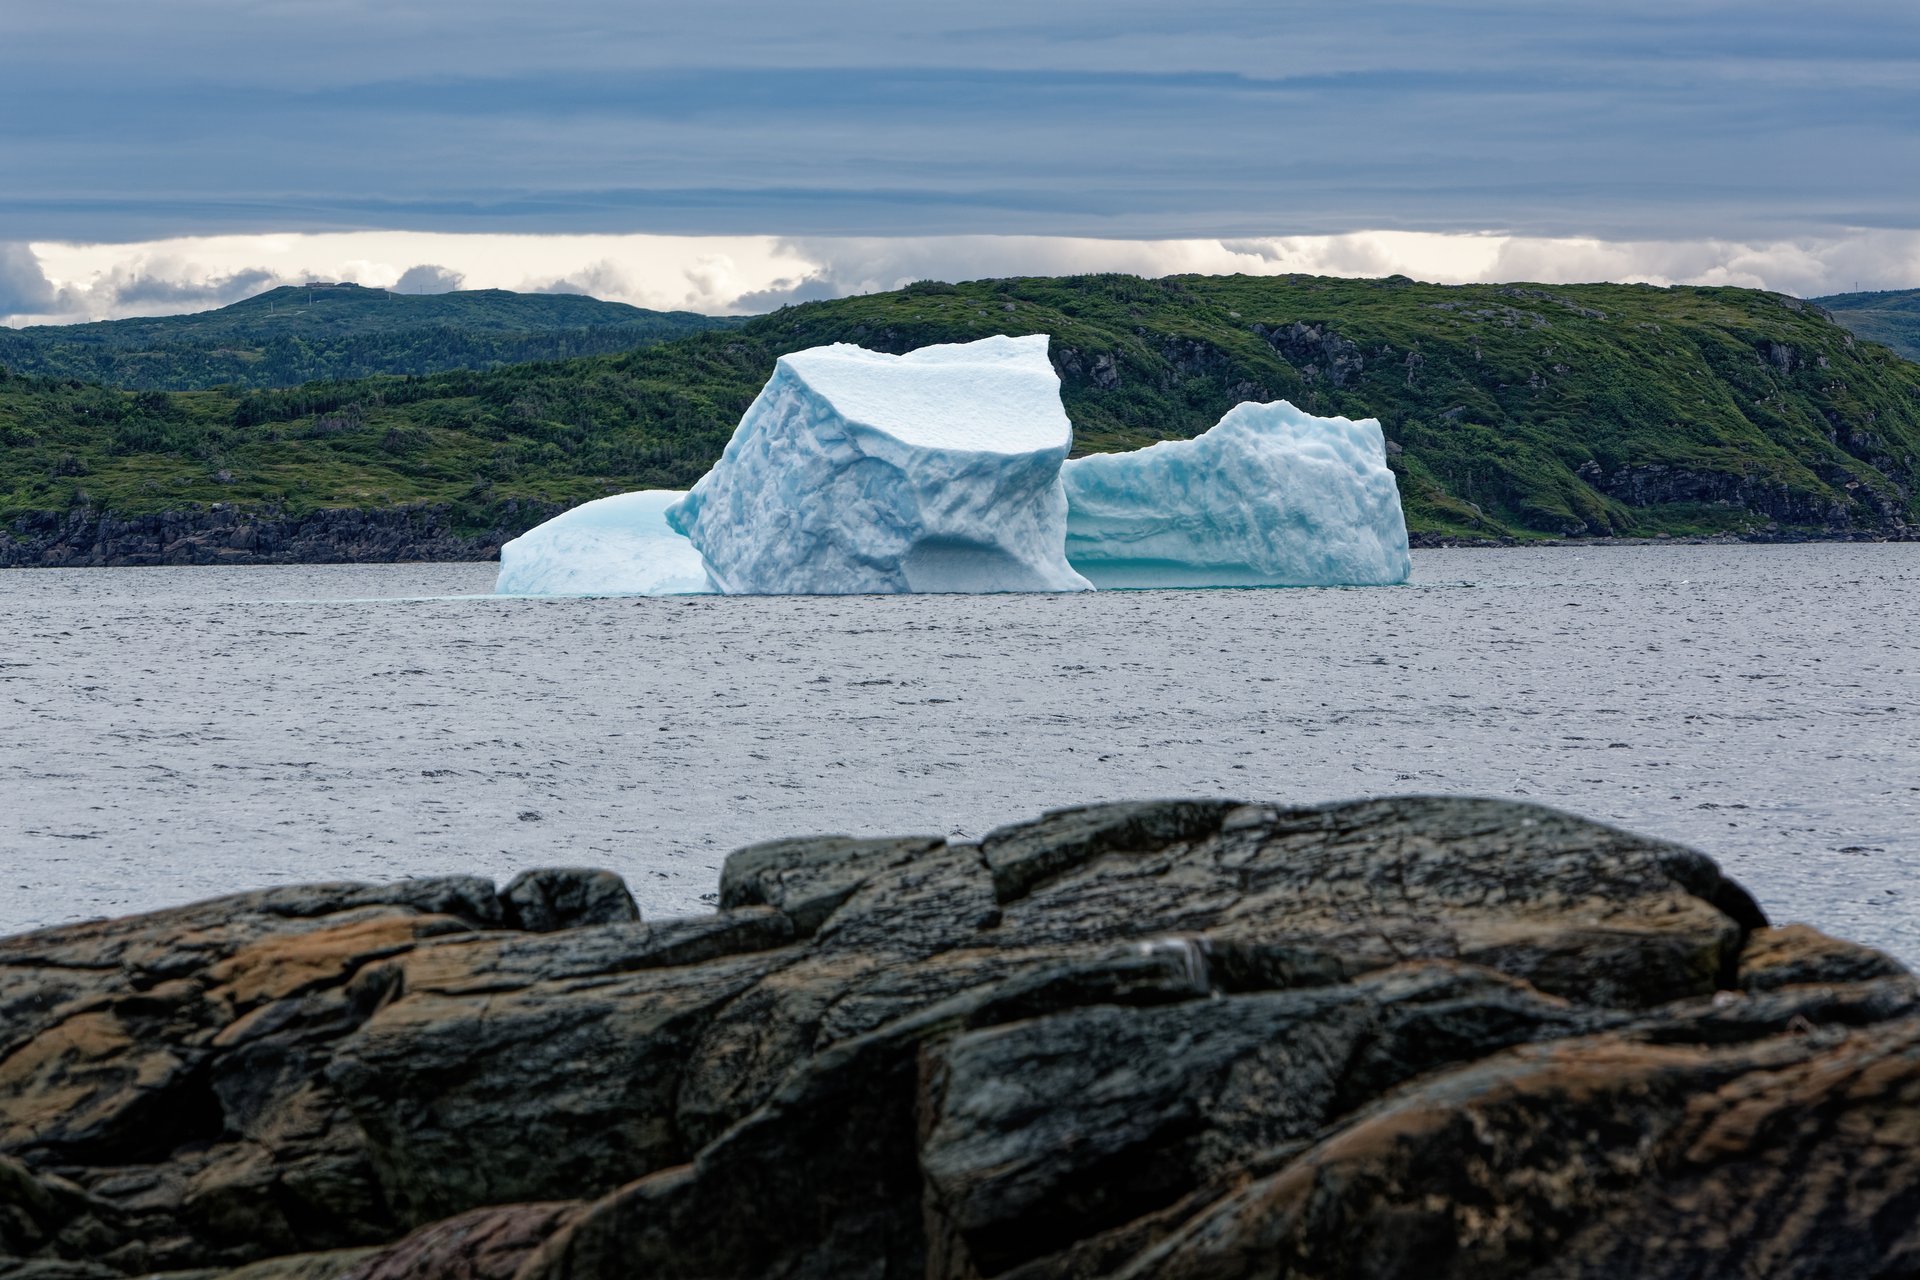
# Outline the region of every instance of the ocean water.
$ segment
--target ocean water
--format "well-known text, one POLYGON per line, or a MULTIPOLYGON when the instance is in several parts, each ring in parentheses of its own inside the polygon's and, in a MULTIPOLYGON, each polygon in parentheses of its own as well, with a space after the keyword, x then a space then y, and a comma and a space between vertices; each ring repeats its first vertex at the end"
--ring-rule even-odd
POLYGON ((1399 588, 924 597, 540 600, 490 598, 490 564, 0 571, 0 934, 281 882, 471 872, 503 878, 532 865, 605 865, 624 874, 648 916, 702 910, 727 850, 762 838, 823 832, 979 834, 1054 806, 1106 799, 1208 794, 1307 803, 1386 793, 1468 793, 1529 799, 1698 846, 1741 879, 1777 921, 1799 920, 1920 959, 1920 544, 1417 551, 1414 582, 1399 588))

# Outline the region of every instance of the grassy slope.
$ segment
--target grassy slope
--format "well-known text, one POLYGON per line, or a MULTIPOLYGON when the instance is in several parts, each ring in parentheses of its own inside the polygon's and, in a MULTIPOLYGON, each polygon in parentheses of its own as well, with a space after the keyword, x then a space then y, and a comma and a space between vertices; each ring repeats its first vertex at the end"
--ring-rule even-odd
POLYGON ((1860 337, 1886 345, 1909 360, 1920 361, 1920 289, 1911 290, 1853 293, 1814 299, 1816 303, 1833 313, 1838 321, 1860 337))
POLYGON ((1413 528, 1458 533, 1695 532, 1747 527, 1780 513, 1785 523, 1912 521, 1920 441, 1920 368, 1849 334, 1803 303, 1756 291, 1626 286, 1444 288, 1387 280, 1093 276, 933 286, 790 308, 739 327, 612 356, 416 378, 386 377, 258 394, 134 395, 69 383, 13 379, 0 390, 0 519, 83 503, 127 513, 218 501, 302 507, 444 501, 476 528, 514 497, 572 502, 627 488, 687 486, 714 460, 780 352, 840 339, 890 351, 999 333, 1050 332, 1081 451, 1127 448, 1201 432, 1238 399, 1286 397, 1316 412, 1380 416, 1392 444, 1413 528), (1682 481, 1649 489, 1621 483, 1634 476, 1682 481))
POLYGON ((530 360, 610 353, 739 323, 685 312, 662 313, 575 295, 518 294, 494 289, 412 297, 349 285, 281 287, 224 308, 202 313, 0 331, 0 363, 15 373, 77 379, 130 389, 192 390, 221 386, 272 387, 385 373, 424 374, 455 368, 484 368, 530 360))

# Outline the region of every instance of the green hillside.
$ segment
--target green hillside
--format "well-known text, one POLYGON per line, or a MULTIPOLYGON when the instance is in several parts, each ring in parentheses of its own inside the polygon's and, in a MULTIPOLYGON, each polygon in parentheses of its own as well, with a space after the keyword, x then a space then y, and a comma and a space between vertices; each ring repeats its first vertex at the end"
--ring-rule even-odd
POLYGON ((128 514, 211 502, 301 508, 447 503, 465 527, 488 527, 512 498, 569 503, 628 488, 687 486, 713 462, 779 353, 840 339, 891 352, 996 333, 1049 333, 1081 451, 1124 449, 1204 431, 1234 402, 1285 397, 1312 411, 1381 418, 1414 530, 1479 536, 1742 531, 1773 523, 1814 532, 1891 531, 1913 521, 1920 454, 1920 367, 1862 341, 1801 301, 1751 290, 1630 286, 1427 286, 1400 279, 1177 277, 1156 281, 1112 275, 915 286, 899 292, 795 306, 740 326, 612 356, 466 372, 313 384, 287 392, 131 394, 70 382, 13 378, 0 391, 0 519, 86 507, 128 514))
POLYGON ((1869 292, 1836 295, 1815 299, 1816 303, 1834 314, 1835 319, 1859 336, 1886 345, 1909 360, 1920 361, 1920 289, 1913 290, 1869 292))
POLYGON ((457 368, 490 368, 512 363, 614 353, 711 329, 732 327, 740 321, 685 312, 656 312, 577 295, 513 293, 496 289, 409 296, 348 284, 285 286, 217 310, 187 315, 0 330, 0 365, 17 374, 72 378, 133 390, 196 390, 221 386, 284 387, 320 379, 349 379, 386 373, 419 375, 457 368))

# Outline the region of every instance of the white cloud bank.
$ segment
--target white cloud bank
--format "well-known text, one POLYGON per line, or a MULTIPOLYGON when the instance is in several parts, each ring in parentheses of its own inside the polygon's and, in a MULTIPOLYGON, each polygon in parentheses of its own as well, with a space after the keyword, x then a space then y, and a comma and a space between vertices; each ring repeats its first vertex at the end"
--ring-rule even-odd
POLYGON ((220 306, 279 284, 329 280, 414 292, 493 288, 581 293, 655 309, 727 313, 760 312, 790 302, 891 289, 914 280, 1117 271, 1152 277, 1181 273, 1400 275, 1442 283, 1505 281, 1739 285, 1808 296, 1853 290, 1920 286, 1920 231, 1864 229, 1811 238, 1758 242, 1726 240, 1635 241, 1393 231, 1243 239, 1113 240, 1091 238, 989 235, 909 238, 787 238, 767 236, 527 235, 378 232, 200 237, 132 244, 0 243, 0 320, 15 326, 185 312, 220 306))

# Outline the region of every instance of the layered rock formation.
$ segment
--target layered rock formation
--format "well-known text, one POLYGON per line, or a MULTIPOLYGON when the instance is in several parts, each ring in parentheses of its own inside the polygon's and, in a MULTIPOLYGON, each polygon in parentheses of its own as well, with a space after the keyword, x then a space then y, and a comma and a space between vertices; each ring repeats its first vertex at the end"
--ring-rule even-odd
POLYGON ((645 923, 605 872, 536 872, 502 891, 469 878, 263 891, 155 915, 54 929, 0 944, 0 1276, 591 1280, 631 1277, 995 1277, 1898 1276, 1920 1266, 1920 988, 1890 959, 1799 926, 1772 929, 1747 895, 1700 854, 1537 808, 1483 800, 1397 799, 1298 809, 1208 801, 1105 806, 1057 813, 965 845, 934 838, 785 840, 732 855, 713 916, 645 923))

